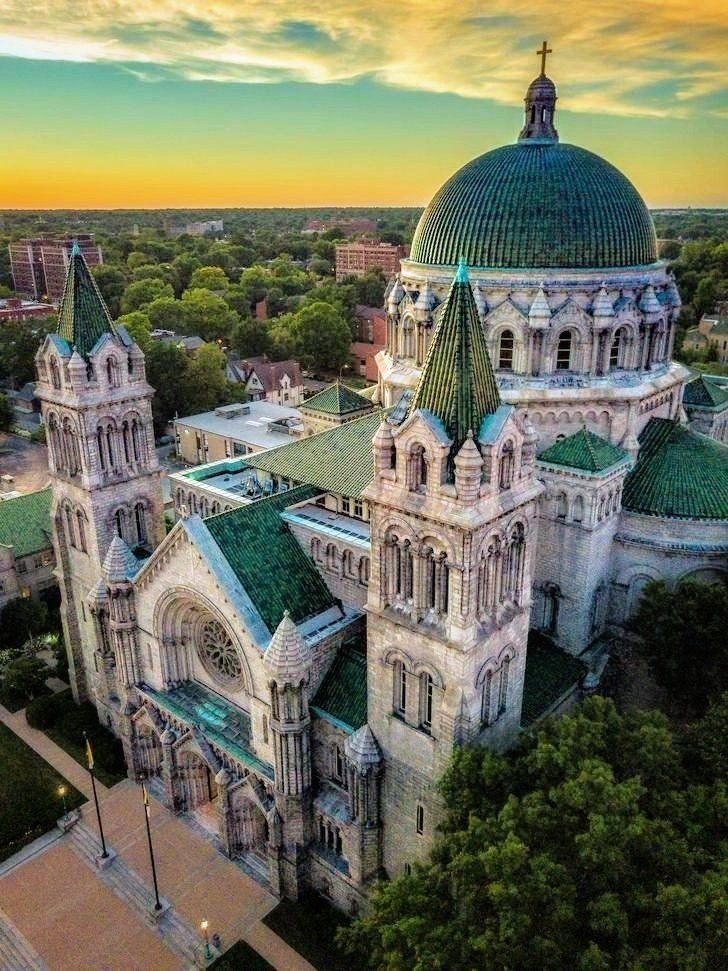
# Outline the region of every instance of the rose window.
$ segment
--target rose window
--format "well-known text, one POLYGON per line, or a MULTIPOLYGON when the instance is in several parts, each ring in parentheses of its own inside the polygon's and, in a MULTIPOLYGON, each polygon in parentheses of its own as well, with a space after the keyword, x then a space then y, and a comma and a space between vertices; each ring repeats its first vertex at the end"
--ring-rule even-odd
POLYGON ((200 659, 207 672, 217 681, 227 686, 233 686, 241 683, 243 671, 240 656, 231 639, 222 625, 215 620, 208 620, 201 627, 198 640, 197 648, 200 659))

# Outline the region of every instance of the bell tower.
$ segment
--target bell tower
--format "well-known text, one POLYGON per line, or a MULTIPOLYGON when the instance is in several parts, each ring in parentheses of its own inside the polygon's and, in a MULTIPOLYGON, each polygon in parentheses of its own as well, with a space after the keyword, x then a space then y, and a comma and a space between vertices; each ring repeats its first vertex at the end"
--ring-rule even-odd
POLYGON ((519 731, 531 597, 531 558, 535 544, 536 500, 543 489, 534 476, 534 430, 501 402, 467 272, 462 262, 437 321, 419 384, 405 417, 396 408, 380 427, 373 441, 375 476, 365 495, 371 506, 372 567, 368 605, 369 724, 381 748, 385 766, 384 803, 384 866, 391 877, 430 849, 442 808, 436 786, 455 745, 475 740, 500 749, 511 743, 519 731))
POLYGON ((536 52, 541 57, 541 70, 539 76, 533 80, 529 86, 525 99, 525 121, 524 126, 519 135, 519 142, 531 142, 552 143, 558 141, 558 133, 554 124, 557 97, 556 88, 552 80, 545 75, 546 56, 552 52, 544 41, 540 50, 536 52))
POLYGON ((113 323, 95 282, 77 245, 73 247, 60 309, 57 333, 48 334, 36 356, 37 390, 47 434, 49 469, 53 488, 52 521, 72 690, 77 701, 88 698, 96 703, 101 716, 109 703, 108 675, 99 664, 98 626, 87 605, 90 592, 97 587, 105 558, 114 537, 118 535, 139 558, 147 554, 163 539, 164 527, 160 473, 154 445, 151 405, 153 390, 146 381, 143 353, 122 326, 113 323))

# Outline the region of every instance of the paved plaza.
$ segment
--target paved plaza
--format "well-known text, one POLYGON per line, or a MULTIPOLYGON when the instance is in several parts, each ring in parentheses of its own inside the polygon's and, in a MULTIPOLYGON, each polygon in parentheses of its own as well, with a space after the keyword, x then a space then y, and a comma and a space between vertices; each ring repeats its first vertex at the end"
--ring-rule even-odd
MULTIPOLYGON (((168 812, 155 798, 151 798, 151 826, 161 898, 172 905, 168 915, 156 924, 147 917, 154 897, 140 789, 133 783, 125 780, 111 789, 99 786, 107 845, 118 855, 108 870, 98 871, 93 859, 98 849, 97 825, 92 803, 83 806, 81 822, 67 834, 33 852, 19 853, 15 865, 8 860, 0 878, 0 967, 20 971, 31 968, 65 971, 108 969, 112 971, 161 971, 193 967, 198 946, 200 920, 207 919, 210 934, 220 934, 223 951, 242 937, 273 966, 288 971, 312 971, 312 967, 260 920, 278 903, 275 897, 217 851, 201 829, 168 812)), ((2 709, 0 717, 81 790, 88 790, 88 775, 70 757, 44 735, 28 727, 20 713, 12 716, 2 709)))

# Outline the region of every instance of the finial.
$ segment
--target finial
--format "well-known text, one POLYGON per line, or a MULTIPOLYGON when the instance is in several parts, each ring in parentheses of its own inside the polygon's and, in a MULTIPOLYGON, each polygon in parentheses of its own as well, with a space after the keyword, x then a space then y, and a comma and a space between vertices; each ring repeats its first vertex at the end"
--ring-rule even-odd
POLYGON ((537 55, 541 57, 541 68, 540 75, 545 77, 545 73, 546 59, 547 55, 553 52, 552 49, 547 48, 547 42, 548 41, 544 40, 541 49, 537 50, 537 55))
POLYGON ((458 263, 458 267, 455 279, 455 283, 468 283, 469 279, 465 259, 461 256, 458 263))
POLYGON ((73 257, 82 255, 81 254, 80 248, 78 244, 78 241, 74 239, 72 244, 71 255, 73 257))

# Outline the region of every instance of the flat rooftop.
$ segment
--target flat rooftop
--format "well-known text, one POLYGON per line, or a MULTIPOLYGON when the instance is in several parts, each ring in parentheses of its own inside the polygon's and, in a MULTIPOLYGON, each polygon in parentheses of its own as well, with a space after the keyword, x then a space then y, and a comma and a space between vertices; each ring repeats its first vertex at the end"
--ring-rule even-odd
POLYGON ((293 437, 292 431, 302 425, 301 413, 297 409, 278 405, 265 401, 254 401, 245 403, 222 406, 212 411, 177 419, 174 425, 184 433, 184 429, 193 429, 249 444, 261 449, 266 449, 285 444, 293 437))

